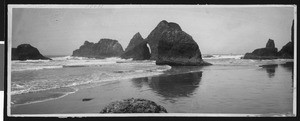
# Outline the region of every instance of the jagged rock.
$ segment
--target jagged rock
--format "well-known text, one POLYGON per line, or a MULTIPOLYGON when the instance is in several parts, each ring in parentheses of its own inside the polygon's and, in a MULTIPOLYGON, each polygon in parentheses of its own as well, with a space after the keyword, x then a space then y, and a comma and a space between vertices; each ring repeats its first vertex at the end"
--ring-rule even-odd
POLYGON ((38 59, 47 60, 51 60, 50 58, 46 57, 45 57, 41 54, 40 53, 38 49, 34 47, 29 44, 22 44, 20 45, 16 48, 12 48, 12 60, 40 60, 38 59))
POLYGON ((180 30, 181 32, 181 29, 179 25, 175 23, 169 22, 168 22, 165 20, 162 21, 156 26, 154 30, 151 31, 151 32, 146 39, 146 40, 149 44, 151 51, 151 55, 150 59, 152 60, 156 60, 158 52, 157 47, 158 47, 158 43, 161 38, 162 35, 164 31, 176 30, 180 30))
POLYGON ((278 58, 277 55, 278 50, 279 49, 275 48, 274 40, 270 39, 269 39, 267 43, 265 48, 262 48, 256 49, 251 53, 246 53, 243 58, 244 59, 274 59, 278 58))
POLYGON ((266 46, 266 48, 262 48, 254 50, 252 53, 246 53, 243 59, 275 59, 279 58, 290 59, 294 58, 294 21, 293 19, 291 30, 291 42, 289 42, 285 45, 282 48, 279 52, 277 52, 277 48, 275 48, 275 45, 273 40, 270 41, 270 38, 266 46))
POLYGON ((138 33, 134 35, 125 51, 121 56, 121 58, 127 59, 132 58, 134 60, 145 60, 150 59, 151 54, 150 56, 149 48, 147 47, 147 43, 142 37, 140 34, 141 33, 138 33))
POLYGON ((290 59, 294 58, 294 46, 293 42, 290 42, 288 43, 282 47, 282 48, 278 53, 279 57, 281 58, 290 59))
POLYGON ((285 45, 282 47, 282 49, 278 52, 278 56, 281 58, 291 59, 294 58, 294 19, 292 24, 291 31, 291 42, 289 42, 285 45))
MULTIPOLYGON (((156 36, 160 36, 160 38, 156 38, 155 42, 158 42, 157 49, 157 55, 153 55, 156 57, 156 64, 159 65, 183 66, 196 66, 207 65, 211 65, 211 64, 204 61, 202 59, 201 53, 197 44, 190 35, 189 35, 183 31, 181 29, 179 25, 175 23, 169 23, 165 21, 161 21, 156 29, 160 30, 164 29, 161 34, 160 34, 156 36)), ((151 56, 153 53, 153 51, 151 51, 151 56)), ((150 42, 150 40, 147 41, 150 42)))
POLYGON ((129 99, 125 99, 121 101, 116 101, 111 103, 99 112, 102 113, 167 113, 166 109, 163 107, 159 105, 158 105, 154 102, 149 100, 143 99, 137 99, 131 98, 129 99))
POLYGON ((266 45, 266 48, 275 48, 275 45, 274 40, 270 39, 269 39, 266 45))
POLYGON ((138 44, 144 41, 143 37, 141 36, 139 32, 137 33, 136 33, 130 41, 130 42, 125 50, 126 51, 132 48, 133 47, 134 47, 138 44))
POLYGON ((84 45, 80 46, 80 48, 74 51, 72 56, 86 57, 93 58, 101 58, 114 57, 118 57, 124 52, 122 47, 120 43, 116 40, 108 39, 101 39, 98 43, 94 43, 86 41, 85 40, 84 45))

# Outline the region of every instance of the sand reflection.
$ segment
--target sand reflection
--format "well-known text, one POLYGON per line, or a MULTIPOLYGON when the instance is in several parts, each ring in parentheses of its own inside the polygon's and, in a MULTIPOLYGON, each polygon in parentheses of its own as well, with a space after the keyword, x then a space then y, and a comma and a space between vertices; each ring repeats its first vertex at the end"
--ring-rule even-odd
POLYGON ((278 64, 271 64, 269 65, 263 65, 259 66, 266 70, 267 73, 269 78, 271 78, 275 76, 275 72, 277 67, 278 67, 278 64))
POLYGON ((145 86, 158 95, 168 100, 176 100, 176 98, 184 97, 188 97, 194 94, 195 90, 199 87, 200 80, 201 82, 202 72, 200 71, 196 72, 194 72, 175 74, 167 74, 155 77, 149 77, 132 79, 133 85, 137 88, 141 88, 145 86))

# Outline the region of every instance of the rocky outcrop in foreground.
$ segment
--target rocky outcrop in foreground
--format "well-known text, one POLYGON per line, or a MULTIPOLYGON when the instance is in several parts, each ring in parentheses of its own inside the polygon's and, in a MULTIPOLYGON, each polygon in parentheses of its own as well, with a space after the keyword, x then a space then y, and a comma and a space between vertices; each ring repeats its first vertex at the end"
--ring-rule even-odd
POLYGON ((147 43, 142 37, 140 34, 141 33, 136 33, 130 41, 130 42, 128 46, 125 50, 125 51, 121 56, 121 58, 127 59, 132 58, 134 60, 146 60, 150 59, 151 54, 150 56, 149 48, 147 47, 147 43))
POLYGON ((246 53, 244 57, 242 58, 245 59, 274 59, 278 58, 277 56, 277 52, 278 50, 279 49, 275 48, 275 45, 274 40, 270 39, 269 39, 267 43, 265 48, 262 48, 256 49, 251 53, 246 53))
POLYGON ((131 98, 129 99, 125 99, 121 101, 116 101, 111 103, 99 112, 102 113, 167 113, 166 109, 163 107, 159 105, 158 105, 154 102, 149 100, 143 99, 137 99, 131 98))
POLYGON ((74 51, 72 56, 86 57, 93 58, 97 58, 101 59, 111 57, 118 57, 124 52, 122 47, 120 43, 116 40, 108 39, 101 39, 98 43, 94 43, 86 41, 85 40, 84 45, 80 46, 80 48, 74 51))
MULTIPOLYGON (((193 66, 212 65, 202 60, 201 52, 197 44, 190 35, 183 31, 182 30, 178 24, 170 22, 169 24, 167 21, 161 21, 157 27, 155 28, 154 32, 152 31, 151 33, 157 34, 156 29, 160 32, 162 32, 157 35, 159 38, 154 39, 157 44, 157 50, 153 51, 151 51, 151 57, 156 57, 156 64, 159 65, 183 66, 193 66), (157 56, 156 54, 152 55, 155 51, 157 51, 157 56)), ((149 43, 151 48, 151 46, 150 42, 154 40, 148 40, 149 43)), ((153 43, 152 46, 153 48, 153 43)), ((148 37, 150 36, 151 34, 148 37)))
POLYGON ((34 47, 29 44, 22 44, 20 45, 16 48, 12 48, 12 60, 40 60, 38 59, 45 60, 51 60, 50 58, 46 57, 45 57, 41 54, 40 53, 38 49, 34 47))

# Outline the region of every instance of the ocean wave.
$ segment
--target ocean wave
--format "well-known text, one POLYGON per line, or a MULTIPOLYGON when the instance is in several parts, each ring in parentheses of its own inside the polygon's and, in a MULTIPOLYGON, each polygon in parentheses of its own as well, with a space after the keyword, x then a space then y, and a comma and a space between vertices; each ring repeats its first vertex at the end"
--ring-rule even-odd
POLYGON ((78 67, 95 66, 99 66, 107 64, 114 64, 118 62, 125 62, 132 61, 132 59, 123 59, 114 57, 110 58, 102 59, 88 58, 84 57, 64 56, 66 57, 52 57, 53 60, 35 60, 17 61, 12 61, 12 71, 22 71, 31 70, 52 69, 70 67, 78 67))
POLYGON ((62 88, 69 87, 73 87, 79 85, 88 84, 92 82, 94 80, 98 80, 99 78, 95 79, 85 79, 87 80, 81 79, 84 81, 80 81, 80 79, 76 79, 70 80, 67 79, 63 81, 61 80, 57 81, 51 80, 37 80, 26 83, 21 86, 19 85, 21 84, 16 84, 12 82, 12 87, 11 95, 14 95, 28 93, 32 93, 37 92, 50 90, 62 88))
POLYGON ((11 100, 11 104, 15 106, 19 105, 23 105, 35 103, 47 101, 56 99, 61 98, 70 94, 74 93, 79 90, 78 89, 70 88, 63 88, 59 89, 54 89, 50 91, 42 91, 34 93, 28 93, 20 97, 13 95, 12 96, 11 100))
POLYGON ((136 64, 120 65, 120 64, 110 66, 106 66, 100 74, 97 70, 102 69, 102 66, 101 68, 97 67, 90 67, 97 71, 92 71, 90 74, 69 76, 62 76, 66 78, 63 78, 58 75, 55 78, 46 76, 41 79, 36 79, 32 81, 26 82, 25 82, 21 80, 16 82, 12 81, 12 89, 11 93, 12 95, 28 93, 32 92, 36 92, 54 89, 65 87, 71 87, 88 84, 93 83, 109 82, 110 81, 121 80, 142 77, 153 76, 163 74, 163 70, 164 71, 171 69, 171 66, 159 66, 153 65, 152 63, 150 64, 136 64), (132 65, 137 66, 137 68, 133 68, 131 67, 127 68, 129 65, 134 66, 132 65), (113 69, 112 71, 106 70, 106 68, 109 68, 113 69), (122 67, 127 67, 122 70, 120 70, 120 68, 124 68, 122 67))
POLYGON ((31 67, 26 67, 12 68, 12 72, 19 71, 24 71, 35 70, 50 69, 63 68, 63 66, 29 66, 31 67))
POLYGON ((38 59, 40 60, 13 60, 12 63, 43 63, 51 61, 52 60, 44 60, 38 59))
POLYGON ((203 56, 203 59, 240 59, 245 55, 205 55, 207 56, 203 56))
POLYGON ((58 60, 95 60, 95 58, 79 57, 75 56, 65 56, 63 57, 53 57, 50 59, 55 60, 57 61, 58 60))

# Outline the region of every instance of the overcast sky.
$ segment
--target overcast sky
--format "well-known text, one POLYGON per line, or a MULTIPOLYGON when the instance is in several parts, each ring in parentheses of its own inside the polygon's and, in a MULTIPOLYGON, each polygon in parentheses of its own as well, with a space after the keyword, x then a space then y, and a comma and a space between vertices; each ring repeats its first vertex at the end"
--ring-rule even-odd
POLYGON ((287 42, 291 40, 291 27, 294 16, 294 10, 293 6, 273 7, 268 6, 244 7, 224 7, 218 6, 212 7, 193 5, 195 6, 187 6, 183 7, 179 6, 154 6, 148 7, 138 6, 119 8, 106 6, 89 8, 13 8, 12 15, 12 47, 17 47, 18 45, 26 43, 38 48, 43 55, 71 55, 73 51, 81 46, 85 40, 92 42, 97 42, 102 38, 118 39, 124 50, 135 33, 140 32, 145 39, 161 20, 178 23, 184 31, 192 36, 194 40, 198 43, 201 53, 206 54, 243 54, 265 46, 269 38, 274 39, 276 47, 280 50, 287 42))

